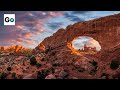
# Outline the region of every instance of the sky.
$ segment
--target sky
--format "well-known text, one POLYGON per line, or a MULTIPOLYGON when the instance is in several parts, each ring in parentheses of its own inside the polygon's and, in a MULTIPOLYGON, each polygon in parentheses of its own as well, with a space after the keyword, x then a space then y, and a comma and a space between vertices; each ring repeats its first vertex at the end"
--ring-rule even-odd
MULTIPOLYGON (((77 22, 81 22, 90 20, 95 19, 97 18, 106 16, 120 13, 120 11, 0 11, 0 46, 7 46, 18 45, 22 46, 26 48, 33 48, 35 47, 47 37, 51 36, 54 33, 60 28, 67 28, 65 27, 69 25, 77 22), (15 14, 16 24, 15 26, 4 26, 4 14, 15 14)), ((81 42, 80 45, 87 43, 84 41, 86 37, 82 37, 83 40, 79 39, 78 43, 80 42, 81 42)), ((87 41, 92 41, 91 38, 88 38, 87 41)), ((78 44, 75 46, 77 47, 78 44)))

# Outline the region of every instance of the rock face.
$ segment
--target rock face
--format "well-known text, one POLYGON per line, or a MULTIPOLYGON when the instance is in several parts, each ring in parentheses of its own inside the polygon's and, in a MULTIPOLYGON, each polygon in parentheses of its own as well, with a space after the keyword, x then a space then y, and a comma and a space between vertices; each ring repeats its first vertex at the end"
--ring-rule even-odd
POLYGON ((47 76, 46 75, 45 79, 55 79, 57 78, 53 75, 51 74, 47 76))
POLYGON ((108 16, 93 20, 83 22, 79 22, 72 25, 69 25, 65 28, 67 29, 60 29, 55 33, 51 36, 44 39, 35 49, 41 48, 39 47, 42 43, 42 48, 44 45, 45 49, 52 47, 51 48, 53 49, 62 46, 62 47, 67 50, 65 51, 70 50, 72 54, 73 51, 75 53, 72 47, 71 42, 75 39, 80 36, 88 36, 93 38, 98 41, 101 46, 101 50, 99 54, 99 59, 101 60, 105 60, 109 58, 109 60, 116 59, 120 58, 119 56, 120 50, 120 14, 116 14, 114 15, 108 16))

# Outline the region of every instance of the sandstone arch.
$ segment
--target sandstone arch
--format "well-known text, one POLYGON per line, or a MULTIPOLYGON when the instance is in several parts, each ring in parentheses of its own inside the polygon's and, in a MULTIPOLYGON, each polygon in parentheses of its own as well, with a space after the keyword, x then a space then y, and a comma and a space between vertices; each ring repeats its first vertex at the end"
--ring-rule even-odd
POLYGON ((119 56, 119 53, 117 53, 119 51, 118 49, 120 48, 120 14, 118 14, 114 15, 108 16, 93 20, 83 22, 79 22, 72 25, 67 26, 66 29, 60 29, 55 33, 51 36, 43 40, 42 43, 46 48, 49 46, 51 46, 53 48, 57 47, 61 45, 65 45, 63 46, 67 48, 67 45, 71 43, 71 41, 75 39, 76 37, 83 36, 88 36, 93 38, 99 42, 101 46, 101 52, 100 57, 104 56, 103 53, 108 53, 107 55, 112 52, 113 55, 114 51, 118 56, 117 57, 119 56), (116 48, 117 48, 117 52, 116 52, 116 48))

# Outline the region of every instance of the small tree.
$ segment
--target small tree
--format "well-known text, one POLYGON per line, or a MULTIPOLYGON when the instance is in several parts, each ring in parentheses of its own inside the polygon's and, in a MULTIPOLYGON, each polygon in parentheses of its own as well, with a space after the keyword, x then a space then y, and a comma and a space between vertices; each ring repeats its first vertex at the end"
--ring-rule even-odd
POLYGON ((5 72, 1 72, 0 74, 0 78, 3 79, 5 79, 7 75, 5 72))
POLYGON ((48 74, 49 70, 48 69, 44 69, 46 70, 38 71, 37 75, 37 79, 45 79, 45 78, 48 74))
POLYGON ((37 68, 41 67, 41 65, 42 64, 38 63, 36 65, 37 68))
POLYGON ((12 76, 14 79, 17 79, 15 71, 14 73, 13 71, 12 76))
POLYGON ((37 79, 45 79, 45 76, 43 72, 38 71, 37 75, 37 79))
POLYGON ((97 64, 97 62, 93 60, 93 61, 88 62, 90 63, 94 66, 98 65, 97 64))
POLYGON ((37 62, 35 57, 33 55, 30 59, 30 64, 32 65, 36 65, 37 62))
POLYGON ((120 63, 120 62, 116 61, 112 61, 110 65, 110 68, 113 69, 117 69, 119 67, 120 63))
POLYGON ((101 74, 101 77, 105 76, 107 80, 109 78, 109 74, 108 74, 104 72, 104 73, 101 74))
POLYGON ((53 63, 52 65, 55 67, 59 66, 61 64, 57 63, 53 63))
POLYGON ((10 71, 11 71, 11 67, 8 67, 7 70, 10 71))

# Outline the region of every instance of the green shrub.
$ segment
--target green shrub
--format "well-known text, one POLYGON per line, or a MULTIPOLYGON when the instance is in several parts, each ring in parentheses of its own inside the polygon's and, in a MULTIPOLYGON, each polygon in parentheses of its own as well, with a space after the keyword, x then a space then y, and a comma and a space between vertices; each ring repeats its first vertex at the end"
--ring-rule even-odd
POLYGON ((42 58, 41 61, 45 61, 45 58, 42 58))
POLYGON ((1 72, 0 75, 0 79, 5 79, 7 75, 5 72, 1 72))
POLYGON ((17 79, 15 71, 14 73, 13 71, 12 76, 14 79, 17 79))
POLYGON ((110 65, 110 68, 113 69, 117 69, 119 67, 120 63, 120 62, 116 61, 112 61, 110 65))
POLYGON ((53 56, 56 54, 56 51, 55 51, 50 54, 53 56))
POLYGON ((97 62, 93 60, 93 61, 88 62, 90 63, 94 66, 98 65, 97 64, 97 62))
POLYGON ((37 68, 41 67, 41 65, 42 64, 38 63, 36 65, 37 68))
POLYGON ((96 69, 92 69, 90 72, 91 75, 95 75, 97 71, 96 69))
POLYGON ((8 67, 7 70, 10 71, 11 71, 11 67, 8 67))
POLYGON ((95 60, 91 60, 93 61, 88 62, 92 64, 94 68, 90 71, 91 76, 92 75, 95 75, 98 69, 98 65, 96 64, 98 64, 95 60))
POLYGON ((102 72, 101 77, 105 76, 107 80, 109 75, 110 74, 104 73, 103 74, 102 72))
POLYGON ((33 55, 30 59, 30 64, 32 65, 36 65, 37 62, 35 57, 33 55))
POLYGON ((78 71, 80 72, 84 72, 86 70, 83 68, 79 68, 78 71))
POLYGON ((103 73, 102 72, 101 77, 104 76, 108 76, 108 74, 107 73, 103 73))
POLYGON ((59 66, 59 63, 54 63, 53 65, 54 67, 59 66))
POLYGON ((46 75, 47 77, 47 72, 43 70, 40 72, 39 70, 37 74, 37 79, 45 79, 46 75))

